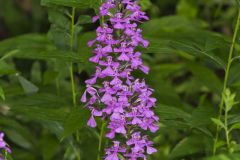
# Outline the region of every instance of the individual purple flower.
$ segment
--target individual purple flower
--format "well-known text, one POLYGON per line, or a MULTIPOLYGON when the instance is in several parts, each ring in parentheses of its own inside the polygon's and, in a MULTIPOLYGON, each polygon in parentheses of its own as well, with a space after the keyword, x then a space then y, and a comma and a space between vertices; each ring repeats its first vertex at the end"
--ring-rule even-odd
POLYGON ((113 142, 114 144, 111 148, 107 149, 106 148, 106 152, 107 156, 106 156, 105 160, 119 160, 118 155, 119 154, 125 153, 126 151, 126 149, 125 148, 120 146, 120 142, 119 141, 115 141, 113 142))
POLYGON ((143 12, 138 4, 137 0, 107 0, 100 6, 100 15, 93 18, 93 21, 104 20, 97 29, 96 32, 97 37, 88 43, 89 46, 94 46, 93 56, 88 60, 96 64, 96 71, 89 79, 85 81, 87 85, 87 89, 82 96, 81 101, 86 102, 88 107, 91 112, 91 116, 87 124, 93 128, 97 126, 95 118, 99 117, 107 122, 107 130, 106 137, 113 140, 114 145, 110 148, 106 150, 106 155, 105 160, 116 160, 120 159, 120 155, 125 158, 130 160, 147 159, 147 155, 155 153, 157 151, 153 146, 153 142, 149 141, 147 137, 142 134, 141 130, 149 131, 155 133, 159 128, 158 123, 159 119, 154 113, 153 109, 155 108, 156 99, 152 97, 153 92, 154 90, 148 87, 144 80, 138 79, 133 76, 134 71, 139 70, 146 74, 149 72, 149 68, 143 64, 140 52, 135 49, 139 46, 147 48, 150 43, 142 37, 142 31, 137 25, 148 19, 144 11, 143 12), (120 146, 120 140, 124 142, 120 146))
POLYGON ((4 133, 2 132, 0 132, 0 160, 4 160, 4 157, 2 153, 3 152, 11 153, 11 151, 9 147, 5 141, 4 140, 4 133))

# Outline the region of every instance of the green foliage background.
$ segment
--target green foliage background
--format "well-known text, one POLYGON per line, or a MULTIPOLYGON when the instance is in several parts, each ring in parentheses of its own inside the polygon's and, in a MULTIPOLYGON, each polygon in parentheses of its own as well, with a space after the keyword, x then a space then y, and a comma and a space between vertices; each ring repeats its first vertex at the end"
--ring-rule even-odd
MULTIPOLYGON (((0 130, 6 132, 7 140, 13 151, 11 159, 22 160, 76 160, 80 155, 82 160, 92 160, 97 159, 100 128, 90 129, 86 125, 89 113, 80 102, 79 99, 85 87, 83 82, 94 72, 94 65, 88 62, 92 49, 87 47, 87 42, 95 37, 94 31, 97 25, 91 23, 91 17, 97 13, 101 0, 0 0, 0 119, 0 130), (69 72, 69 67, 72 72, 75 85, 76 105, 72 104, 71 76, 69 72), (74 18, 72 10, 76 11, 74 18)), ((151 67, 151 73, 145 77, 141 74, 137 76, 145 78, 148 84, 155 89, 155 96, 158 100, 156 111, 160 118, 160 131, 156 134, 151 135, 159 152, 148 159, 153 160, 240 160, 240 106, 237 102, 240 97, 240 56, 239 35, 237 34, 235 47, 227 86, 231 91, 227 92, 222 96, 225 71, 228 64, 228 57, 239 9, 238 1, 226 0, 138 0, 142 7, 152 19, 141 25, 144 37, 152 43, 148 49, 138 48, 143 54, 144 63, 151 67), (222 97, 224 100, 224 104, 229 107, 226 124, 221 125, 226 115, 219 116, 219 105, 222 97), (216 131, 216 125, 220 126, 217 144, 217 152, 213 156, 213 148, 216 131), (225 130, 230 131, 230 143, 227 147, 225 130)), ((105 138, 102 145, 107 146, 108 142, 105 138)))

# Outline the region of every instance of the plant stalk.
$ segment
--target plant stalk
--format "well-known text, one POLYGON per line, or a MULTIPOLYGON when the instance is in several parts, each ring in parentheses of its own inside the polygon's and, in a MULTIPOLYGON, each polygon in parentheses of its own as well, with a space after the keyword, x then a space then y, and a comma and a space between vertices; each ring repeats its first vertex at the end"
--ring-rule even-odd
MULTIPOLYGON (((74 7, 72 8, 71 19, 71 31, 70 46, 70 50, 73 51, 74 49, 75 29, 75 22, 76 8, 74 7)), ((74 65, 71 61, 69 69, 70 73, 71 82, 72 94, 72 101, 75 108, 77 104, 76 99, 76 90, 74 76, 73 65, 74 65)), ((76 139, 78 143, 80 140, 79 132, 77 130, 76 135, 76 139)), ((75 153, 77 154, 76 157, 77 155, 77 160, 80 160, 81 159, 80 152, 75 153)))
POLYGON ((228 124, 228 112, 225 108, 225 113, 224 117, 225 115, 224 119, 225 131, 225 135, 227 144, 228 152, 230 149, 230 142, 229 137, 228 124))
POLYGON ((96 159, 101 160, 101 155, 102 145, 103 139, 103 135, 105 131, 105 122, 103 122, 101 128, 99 140, 98 151, 98 158, 96 159))
MULTIPOLYGON (((236 23, 233 37, 232 42, 229 53, 228 62, 225 70, 225 74, 223 88, 222 92, 221 101, 219 107, 219 114, 218 118, 220 121, 221 117, 223 111, 224 105, 224 101, 223 94, 227 88, 227 84, 228 84, 230 70, 232 63, 233 55, 236 41, 240 25, 240 9, 238 9, 238 12, 237 23, 236 23)), ((216 153, 217 148, 217 144, 219 137, 220 127, 218 124, 217 127, 214 143, 213 148, 213 155, 217 154, 216 153)))
MULTIPOLYGON (((75 35, 74 37, 75 29, 75 21, 74 23, 76 9, 75 8, 75 7, 72 8, 71 21, 71 33, 70 46, 70 50, 73 51, 74 41, 75 35)), ((70 70, 71 85, 72 89, 72 97, 73 105, 76 106, 76 94, 75 85, 74 76, 73 67, 73 63, 71 63, 70 66, 69 70, 70 70)))

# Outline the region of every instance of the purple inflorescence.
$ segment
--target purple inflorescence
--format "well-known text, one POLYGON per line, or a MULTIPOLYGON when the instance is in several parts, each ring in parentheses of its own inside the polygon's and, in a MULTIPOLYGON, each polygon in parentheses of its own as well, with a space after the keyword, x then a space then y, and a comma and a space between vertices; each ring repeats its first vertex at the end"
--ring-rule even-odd
POLYGON ((10 149, 4 140, 4 133, 0 132, 0 160, 4 160, 4 157, 1 152, 3 151, 9 153, 11 153, 11 150, 10 149))
POLYGON ((118 160, 120 156, 124 157, 131 160, 146 159, 146 155, 156 152, 156 149, 152 148, 153 142, 149 141, 147 136, 142 135, 141 130, 155 132, 160 128, 157 126, 159 118, 153 113, 153 108, 155 107, 156 99, 151 96, 154 90, 147 86, 144 80, 137 79, 131 74, 136 70, 140 70, 146 74, 149 72, 149 68, 143 64, 141 57, 141 53, 135 50, 137 46, 141 46, 147 48, 149 44, 148 40, 144 40, 141 34, 142 30, 138 27, 138 23, 149 19, 141 9, 136 0, 107 0, 100 8, 100 16, 93 17, 93 21, 104 18, 104 22, 96 29, 97 38, 89 42, 88 45, 91 46, 95 45, 96 47, 93 52, 94 56, 90 58, 90 61, 97 64, 95 73, 90 79, 86 81, 87 88, 81 99, 82 102, 88 102, 86 103, 92 114, 87 124, 91 127, 96 127, 97 125, 94 117, 100 117, 108 122, 107 126, 108 130, 106 137, 113 140, 114 145, 110 148, 106 150, 106 156, 105 160, 118 160), (125 139, 124 142, 117 141, 117 135, 121 135, 121 139, 125 139))

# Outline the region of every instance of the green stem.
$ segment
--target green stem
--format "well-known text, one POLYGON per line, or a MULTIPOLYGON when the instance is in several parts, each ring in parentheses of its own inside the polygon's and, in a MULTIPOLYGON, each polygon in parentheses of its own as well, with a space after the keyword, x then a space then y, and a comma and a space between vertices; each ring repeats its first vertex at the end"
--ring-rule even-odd
MULTIPOLYGON (((73 51, 74 49, 75 29, 75 20, 76 8, 74 7, 72 8, 71 19, 71 33, 70 46, 70 50, 73 51)), ((72 95, 72 99, 74 107, 76 107, 77 104, 76 99, 76 90, 74 76, 73 65, 75 64, 71 63, 69 68, 71 81, 72 95)), ((78 130, 76 133, 76 138, 77 142, 80 142, 80 138, 78 130)), ((80 152, 76 152, 77 160, 80 160, 81 159, 80 152)))
MULTIPOLYGON (((74 76, 73 67, 73 63, 71 63, 69 68, 71 81, 72 93, 72 97, 73 105, 76 106, 76 94, 75 85, 74 76)), ((76 11, 75 7, 72 8, 71 23, 71 32, 70 47, 71 51, 73 51, 74 41, 75 35, 74 37, 75 29, 75 21, 74 23, 75 15, 75 9, 76 11)))
POLYGON ((98 151, 98 158, 96 159, 101 160, 101 155, 102 145, 103 139, 103 135, 105 131, 105 122, 103 122, 101 128, 99 140, 98 151))
POLYGON ((225 133, 227 145, 228 151, 230 150, 230 142, 229 137, 228 124, 228 112, 226 108, 225 110, 225 114, 224 121, 225 129, 225 133))
MULTIPOLYGON (((225 91, 226 90, 229 78, 229 74, 232 62, 233 55, 236 41, 240 25, 240 10, 238 10, 238 14, 237 21, 234 32, 234 36, 233 37, 231 46, 229 54, 228 61, 225 71, 225 74, 223 88, 221 99, 220 105, 219 108, 219 114, 218 118, 220 119, 223 111, 224 103, 223 94, 225 91)), ((217 148, 217 144, 219 137, 220 127, 218 124, 217 127, 216 134, 213 147, 213 153, 215 156, 217 148)))

